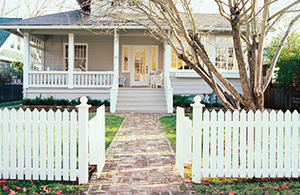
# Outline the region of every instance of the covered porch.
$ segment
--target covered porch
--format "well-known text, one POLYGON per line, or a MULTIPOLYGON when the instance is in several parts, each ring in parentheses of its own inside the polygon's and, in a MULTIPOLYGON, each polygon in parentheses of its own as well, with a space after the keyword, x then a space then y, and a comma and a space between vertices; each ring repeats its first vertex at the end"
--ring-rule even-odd
POLYGON ((146 87, 150 87, 150 77, 158 69, 162 69, 164 74, 163 81, 164 85, 160 86, 166 90, 164 90, 169 100, 172 101, 169 73, 169 69, 171 62, 171 48, 163 43, 154 42, 149 35, 145 38, 145 31, 125 32, 117 28, 110 30, 110 34, 92 34, 83 29, 79 30, 64 31, 60 30, 44 30, 38 29, 29 31, 22 30, 24 41, 24 85, 23 96, 31 98, 37 96, 53 96, 57 98, 65 97, 67 99, 79 98, 83 93, 88 96, 99 99, 110 99, 111 107, 111 112, 116 112, 120 76, 125 77, 127 81, 124 87, 131 87, 135 86, 146 87), (154 50, 155 47, 156 56, 152 57, 154 50), (69 95, 64 96, 64 93, 69 95))

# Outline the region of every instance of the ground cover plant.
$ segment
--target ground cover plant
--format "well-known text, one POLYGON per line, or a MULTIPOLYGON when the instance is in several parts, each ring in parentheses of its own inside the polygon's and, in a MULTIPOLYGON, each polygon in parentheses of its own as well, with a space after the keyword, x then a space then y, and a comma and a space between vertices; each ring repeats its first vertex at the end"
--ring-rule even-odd
MULTIPOLYGON (((294 179, 276 178, 272 179, 268 178, 264 179, 260 178, 201 178, 201 184, 192 184, 192 191, 196 194, 221 194, 225 195, 244 194, 300 194, 300 184, 299 179, 294 179)), ((167 136, 176 152, 176 115, 172 115, 168 116, 160 117, 160 121, 165 131, 167 136)), ((186 182, 191 182, 192 178, 192 165, 185 165, 185 177, 188 181, 186 182)), ((192 115, 186 115, 191 119, 192 119, 192 115)))
MULTIPOLYGON (((7 194, 11 195, 18 194, 51 194, 55 195, 66 194, 81 194, 89 186, 85 185, 77 185, 77 182, 63 181, 39 181, 41 180, 36 181, 28 180, 30 181, 20 180, 0 180, 0 194, 7 194)), ((119 117, 114 115, 106 114, 105 117, 105 148, 107 148, 122 123, 124 119, 123 117, 119 117)), ((93 118, 96 114, 89 114, 89 120, 93 118)), ((95 170, 92 166, 90 171, 95 170)))

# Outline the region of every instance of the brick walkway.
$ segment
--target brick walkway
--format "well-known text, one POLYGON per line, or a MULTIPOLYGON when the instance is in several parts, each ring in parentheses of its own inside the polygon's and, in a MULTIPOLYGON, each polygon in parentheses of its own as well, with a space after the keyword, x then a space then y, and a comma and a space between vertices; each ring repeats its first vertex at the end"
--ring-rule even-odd
POLYGON ((175 194, 189 194, 189 187, 180 176, 174 165, 175 163, 175 157, 163 130, 159 119, 163 114, 124 114, 125 119, 109 148, 104 169, 101 174, 100 178, 96 178, 94 173, 90 182, 89 188, 86 194, 144 194, 155 194, 160 195, 175 194))

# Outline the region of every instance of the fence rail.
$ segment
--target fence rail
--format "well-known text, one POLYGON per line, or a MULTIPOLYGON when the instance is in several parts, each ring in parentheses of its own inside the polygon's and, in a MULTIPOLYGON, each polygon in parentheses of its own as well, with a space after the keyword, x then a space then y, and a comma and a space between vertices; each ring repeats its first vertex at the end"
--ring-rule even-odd
POLYGON ((177 110, 176 153, 176 165, 182 177, 184 164, 192 164, 193 170, 193 182, 197 183, 201 182, 201 177, 255 177, 259 178, 264 177, 299 177, 300 172, 299 168, 299 138, 300 116, 297 111, 283 113, 282 111, 269 113, 266 111, 262 113, 258 110, 257 113, 241 111, 243 112, 236 111, 232 113, 228 110, 225 114, 221 109, 218 113, 214 111, 210 112, 206 111, 202 114, 202 108, 204 105, 200 104, 201 98, 197 96, 193 105, 193 121, 185 117, 184 110, 178 106, 177 110))
POLYGON ((103 137, 105 130, 104 126, 105 122, 104 115, 105 117, 104 106, 98 108, 96 116, 89 123, 88 118, 88 111, 89 105, 86 104, 88 98, 82 97, 81 103, 78 107, 78 115, 74 110, 70 113, 67 111, 62 112, 58 110, 54 113, 51 109, 48 113, 44 110, 39 112, 35 109, 32 113, 28 108, 25 112, 21 109, 17 111, 14 109, 10 110, 6 109, 4 111, 0 110, 0 178, 7 179, 11 179, 28 180, 32 179, 37 180, 67 180, 76 181, 78 177, 80 184, 88 182, 88 159, 89 151, 93 151, 93 154, 98 154, 98 160, 91 164, 96 164, 101 172, 105 158, 105 141, 103 137), (93 142, 89 144, 90 150, 88 150, 88 135, 93 142))

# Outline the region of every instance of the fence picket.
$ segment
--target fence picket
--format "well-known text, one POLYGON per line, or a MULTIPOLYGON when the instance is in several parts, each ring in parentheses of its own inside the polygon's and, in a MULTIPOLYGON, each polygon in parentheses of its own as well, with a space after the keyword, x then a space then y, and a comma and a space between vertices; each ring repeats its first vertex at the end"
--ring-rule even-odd
POLYGON ((256 178, 260 178, 261 176, 261 129, 262 125, 261 120, 261 113, 260 111, 256 111, 255 116, 255 176, 256 178))
POLYGON ((61 111, 58 109, 55 113, 55 180, 61 180, 61 153, 62 155, 61 148, 61 141, 62 143, 61 134, 61 111))
MULTIPOLYGON (((54 123, 49 122, 48 124, 47 122, 48 144, 48 179, 50 180, 54 180, 54 123)), ((48 121, 55 121, 54 114, 53 110, 51 108, 48 113, 48 121)))
POLYGON ((215 110, 213 110, 211 114, 211 145, 211 161, 210 166, 211 172, 210 176, 212 177, 216 177, 216 161, 217 163, 216 156, 216 138, 217 140, 216 131, 216 125, 215 121, 217 121, 217 114, 215 110))
POLYGON ((25 178, 26 180, 30 180, 31 178, 31 154, 31 123, 31 111, 28 109, 26 109, 25 114, 25 178))
POLYGON ((10 179, 16 179, 16 144, 17 146, 16 137, 16 125, 17 113, 15 109, 13 108, 10 112, 10 179))
POLYGON ((247 165, 248 171, 248 177, 252 177, 254 176, 253 165, 253 156, 254 138, 254 114, 252 110, 250 110, 248 114, 248 147, 248 167, 247 165))
POLYGON ((270 177, 276 177, 276 114, 274 110, 270 113, 270 159, 270 177))
POLYGON ((223 177, 224 175, 224 142, 224 114, 223 110, 220 110, 218 114, 218 175, 219 177, 223 177))
POLYGON ((70 128, 70 179, 71 181, 75 181, 76 179, 76 173, 77 161, 76 156, 77 148, 76 144, 77 142, 76 137, 77 139, 77 118, 76 120, 77 115, 74 109, 71 113, 70 128))
POLYGON ((42 180, 46 180, 46 142, 47 144, 46 135, 46 113, 44 109, 42 109, 40 113, 40 179, 42 180))
POLYGON ((298 130, 299 132, 299 124, 298 119, 299 119, 297 111, 294 111, 292 115, 293 123, 293 130, 292 128, 293 136, 293 144, 292 149, 293 147, 292 154, 292 177, 297 178, 298 176, 299 159, 298 158, 299 146, 298 142, 299 138, 298 136, 299 136, 298 130))
POLYGON ((285 177, 291 177, 291 121, 291 112, 288 110, 285 114, 285 127, 286 125, 285 132, 285 167, 285 177))
POLYGON ((176 139, 176 146, 179 146, 177 147, 176 148, 176 152, 177 156, 176 161, 176 167, 177 167, 179 172, 182 178, 183 176, 184 178, 184 171, 183 154, 183 150, 182 152, 183 146, 183 140, 182 140, 184 120, 184 109, 179 107, 178 107, 176 111, 176 118, 178 119, 176 122, 176 137, 180 138, 178 139, 176 139))
POLYGON ((242 178, 246 177, 246 162, 247 164, 246 157, 246 123, 246 114, 245 110, 243 110, 240 115, 241 116, 240 121, 240 141, 239 139, 240 143, 240 177, 242 178))
POLYGON ((269 173, 268 174, 269 164, 269 158, 268 154, 269 150, 268 143, 269 145, 269 115, 268 111, 264 111, 263 114, 263 147, 263 177, 268 177, 269 173))
POLYGON ((39 129, 38 123, 39 119, 39 114, 37 110, 38 109, 34 109, 33 114, 32 128, 33 140, 32 144, 33 156, 33 178, 34 180, 38 180, 39 178, 39 171, 38 173, 39 165, 39 157, 38 153, 39 145, 38 139, 39 129))
POLYGON ((239 120, 239 113, 238 111, 234 111, 233 116, 233 148, 233 177, 238 177, 239 173, 238 168, 239 168, 238 159, 239 158, 238 153, 238 147, 239 131, 239 126, 238 128, 239 120))
POLYGON ((231 119, 231 115, 232 115, 230 111, 227 111, 225 116, 226 118, 225 136, 225 176, 227 177, 231 177, 231 133, 232 131, 231 127, 232 122, 231 119))
POLYGON ((283 164, 284 160, 283 153, 283 142, 284 138, 283 129, 284 124, 283 117, 283 112, 280 110, 278 113, 277 124, 278 122, 278 127, 277 132, 278 130, 278 134, 277 155, 277 177, 283 177, 283 164))
POLYGON ((3 147, 3 179, 9 179, 9 155, 9 135, 9 111, 6 107, 3 112, 3 147))
POLYGON ((69 180, 69 146, 69 113, 66 109, 63 113, 63 180, 69 180))
POLYGON ((206 110, 204 113, 204 122, 203 129, 204 127, 203 134, 203 176, 201 177, 208 177, 209 175, 209 161, 210 163, 209 154, 209 124, 209 112, 206 110))
MULTIPOLYGON (((24 171, 23 173, 24 167, 24 127, 23 123, 24 121, 24 111, 21 109, 19 109, 18 112, 18 120, 17 124, 18 128, 18 170, 17 172, 19 181, 24 179, 24 171)), ((1 116, 0 118, 1 120, 1 116)), ((1 166, 1 162, 0 164, 1 166)))

